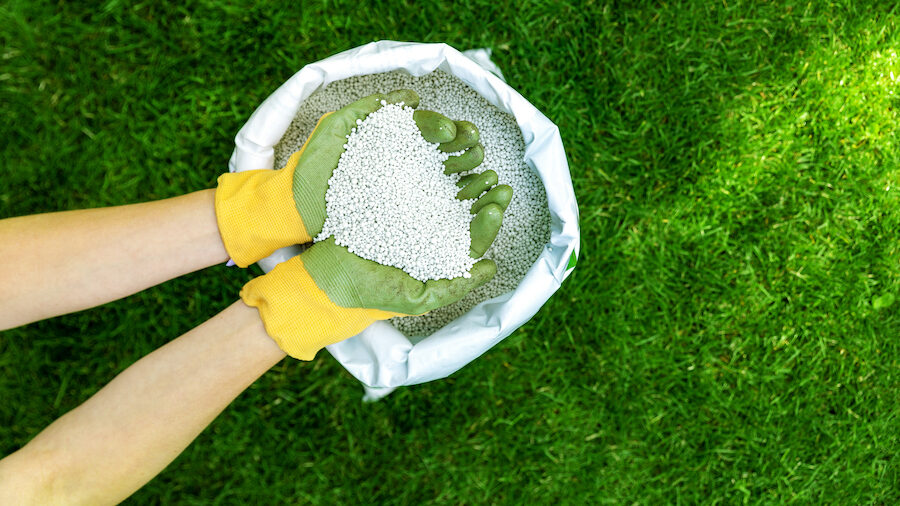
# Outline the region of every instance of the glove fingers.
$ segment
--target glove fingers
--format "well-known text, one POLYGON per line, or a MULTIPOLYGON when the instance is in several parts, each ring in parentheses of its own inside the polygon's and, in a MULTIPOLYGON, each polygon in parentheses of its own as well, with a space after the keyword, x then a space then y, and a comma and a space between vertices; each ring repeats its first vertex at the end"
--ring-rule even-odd
POLYGON ((406 106, 410 107, 414 109, 418 106, 420 100, 418 95, 415 91, 408 89, 398 89, 387 94, 384 99, 387 103, 394 104, 398 104, 402 103, 406 106))
MULTIPOLYGON (((482 259, 473 266, 470 272, 472 277, 468 279, 469 283, 467 292, 475 289, 483 285, 492 279, 496 273, 497 269, 496 263, 492 260, 488 259, 482 259)), ((456 278, 459 279, 466 279, 464 278, 456 278)), ((456 280, 451 280, 452 282, 456 280)))
POLYGON ((494 240, 502 224, 503 211, 497 203, 489 203, 482 208, 474 217, 470 224, 470 236, 471 240, 470 251, 471 258, 479 258, 483 256, 494 240))
POLYGON ((420 313, 415 314, 422 314, 428 311, 451 304, 458 301, 473 290, 487 283, 496 274, 496 265, 493 260, 483 259, 475 264, 471 269, 469 278, 460 277, 449 280, 445 279, 428 281, 424 285, 424 292, 419 298, 424 302, 419 307, 420 313))
POLYGON ((471 170, 481 164, 484 158, 484 147, 479 143, 474 146, 466 150, 463 154, 449 157, 444 163, 445 168, 444 173, 448 175, 471 170))
POLYGON ((491 203, 496 203, 504 212, 511 201, 513 194, 513 189, 507 185, 498 185, 483 195, 471 206, 470 211, 471 214, 477 214, 482 208, 491 203))
POLYGON ((496 264, 493 260, 487 259, 482 259, 472 266, 470 273, 470 278, 460 277, 449 280, 434 280, 426 283, 426 290, 431 290, 439 287, 446 295, 439 298, 442 306, 450 304, 459 300, 473 290, 483 285, 492 279, 495 274, 497 269, 496 264))
POLYGON ((342 152, 345 139, 357 125, 357 120, 364 120, 368 115, 382 107, 382 101, 389 103, 403 103, 412 107, 419 104, 419 98, 416 92, 412 90, 399 89, 386 94, 378 93, 365 97, 345 106, 339 110, 322 118, 321 122, 313 132, 313 137, 319 129, 324 134, 331 135, 337 148, 342 152))
POLYGON ((464 187, 457 193, 456 198, 460 200, 474 199, 498 183, 498 176, 496 172, 492 170, 488 170, 478 174, 472 178, 468 178, 464 187))
POLYGON ((438 148, 444 152, 455 152, 464 151, 476 145, 479 140, 479 132, 477 128, 473 123, 466 121, 455 121, 456 133, 452 140, 442 143, 438 148))
POLYGON ((461 177, 456 183, 457 187, 463 188, 476 178, 480 176, 480 174, 476 173, 474 174, 469 174, 461 177))
POLYGON ((423 110, 418 110, 413 113, 413 118, 416 124, 426 141, 433 143, 445 143, 453 140, 457 134, 457 129, 456 125, 452 120, 441 114, 433 111, 423 110))
POLYGON ((396 104, 402 102, 406 105, 415 108, 419 102, 419 97, 415 91, 406 89, 399 89, 386 94, 378 93, 360 99, 342 108, 332 115, 348 121, 346 123, 348 126, 344 135, 350 135, 350 129, 356 126, 356 119, 361 120, 373 112, 381 108, 382 106, 381 102, 396 104))

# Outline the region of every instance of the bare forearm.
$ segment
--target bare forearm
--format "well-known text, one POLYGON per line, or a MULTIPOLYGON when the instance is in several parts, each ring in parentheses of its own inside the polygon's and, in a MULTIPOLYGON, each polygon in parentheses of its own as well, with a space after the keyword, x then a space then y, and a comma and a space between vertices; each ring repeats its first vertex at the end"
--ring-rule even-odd
POLYGON ((58 315, 85 309, 127 296, 170 279, 224 261, 228 258, 218 232, 213 202, 215 190, 206 190, 164 200, 116 207, 60 212, 0 220, 0 330, 58 315))
POLYGON ((62 500, 67 503, 104 504, 121 501, 161 471, 241 392, 285 355, 266 334, 256 310, 237 302, 212 319, 133 364, 87 401, 52 424, 21 450, 0 462, 0 503, 7 504, 3 499, 26 499, 42 504, 62 500))

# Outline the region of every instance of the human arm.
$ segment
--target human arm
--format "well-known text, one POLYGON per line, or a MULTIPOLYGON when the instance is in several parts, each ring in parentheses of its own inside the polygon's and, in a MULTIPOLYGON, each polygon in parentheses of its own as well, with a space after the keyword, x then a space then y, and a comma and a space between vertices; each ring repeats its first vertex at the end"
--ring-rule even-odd
MULTIPOLYGON (((311 253, 275 270, 244 290, 244 301, 252 300, 275 330, 287 330, 291 335, 271 335, 276 341, 269 340, 255 310, 238 303, 205 324, 134 364, 89 400, 51 425, 21 450, 0 462, 0 500, 43 504, 62 501, 96 504, 122 500, 170 463, 235 396, 285 354, 275 343, 299 358, 310 359, 324 346, 354 334, 376 319, 402 314, 417 314, 452 302, 493 276, 493 264, 485 260, 476 265, 470 278, 421 283, 396 269, 374 265, 334 246, 332 239, 310 248, 311 253), (246 331, 253 337, 250 351, 239 339, 246 331), (297 326, 280 327, 286 321, 302 322, 299 333, 290 333, 297 326), (385 287, 392 287, 388 300, 378 295, 385 287), (333 275, 351 284, 329 279, 333 275)), ((485 249, 496 234, 501 211, 494 213, 493 226, 472 227, 473 245, 481 238, 485 249)))
POLYGON ((286 356, 266 333, 255 309, 236 302, 211 319, 134 363, 84 403, 55 421, 21 449, 0 461, 0 504, 113 504, 123 500, 150 480, 176 458, 229 403, 266 371, 286 356))
POLYGON ((158 201, 113 207, 48 213, 0 220, 0 331, 46 318, 94 307, 135 293, 168 280, 228 260, 218 229, 214 207, 214 190, 205 190, 158 201))
MULTIPOLYGON (((329 178, 343 150, 343 143, 356 121, 378 107, 381 99, 417 105, 419 99, 411 90, 399 90, 389 94, 369 96, 324 117, 305 146, 280 170, 261 170, 222 174, 217 190, 206 190, 158 201, 107 208, 68 211, 3 219, 0 225, 0 331, 50 317, 86 309, 119 299, 160 283, 232 258, 239 266, 246 267, 282 247, 307 242, 321 231, 325 210, 324 196, 329 178)), ((452 157, 447 162, 447 172, 462 172, 479 164, 484 153, 476 137, 452 134, 449 148, 466 150, 466 155, 452 157)), ((446 117, 419 110, 418 123, 427 135, 437 137, 455 124, 446 117)))

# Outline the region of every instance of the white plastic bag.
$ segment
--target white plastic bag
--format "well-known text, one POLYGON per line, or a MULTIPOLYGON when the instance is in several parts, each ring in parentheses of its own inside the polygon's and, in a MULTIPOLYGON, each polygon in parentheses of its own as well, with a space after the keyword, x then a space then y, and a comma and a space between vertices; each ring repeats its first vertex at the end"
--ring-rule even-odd
MULTIPOLYGON (((531 318, 558 288, 573 269, 579 252, 578 211, 564 150, 558 128, 518 93, 504 82, 499 69, 490 59, 490 51, 484 49, 461 52, 445 44, 427 44, 387 41, 379 41, 340 53, 302 68, 263 102, 237 134, 236 147, 229 162, 230 172, 273 168, 274 148, 294 118, 301 103, 314 92, 332 82, 353 76, 380 73, 401 69, 417 77, 439 69, 452 74, 466 83, 497 107, 515 116, 526 143, 525 163, 538 173, 546 189, 551 217, 551 238, 516 290, 483 302, 462 316, 415 344, 387 322, 377 322, 358 335, 327 347, 328 351, 366 387, 366 400, 377 400, 399 386, 417 384, 449 376, 491 348, 531 318)), ((297 254, 298 248, 283 248, 259 263, 266 273, 279 263, 297 254)))

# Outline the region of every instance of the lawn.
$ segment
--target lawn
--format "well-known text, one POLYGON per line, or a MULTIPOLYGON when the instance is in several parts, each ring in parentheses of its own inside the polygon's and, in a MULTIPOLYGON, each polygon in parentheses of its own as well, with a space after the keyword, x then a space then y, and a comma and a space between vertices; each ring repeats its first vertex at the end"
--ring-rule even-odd
MULTIPOLYGON (((11 0, 0 7, 0 217, 147 201, 213 187, 233 148, 233 136, 260 102, 304 64, 377 39, 447 42, 460 49, 490 47, 508 82, 560 126, 581 213, 582 253, 577 270, 533 319, 498 346, 448 379, 401 390, 374 404, 362 404, 360 385, 326 352, 310 363, 285 359, 236 400, 174 463, 125 503, 130 504, 823 504, 895 504, 900 502, 900 301, 900 153, 895 125, 900 99, 900 34, 891 2, 608 2, 604 1, 290 2, 247 8, 216 2, 72 3, 11 0)), ((0 333, 0 454, 12 452, 145 354, 211 317, 235 300, 242 284, 258 273, 219 266, 175 280, 115 303, 0 333)))

